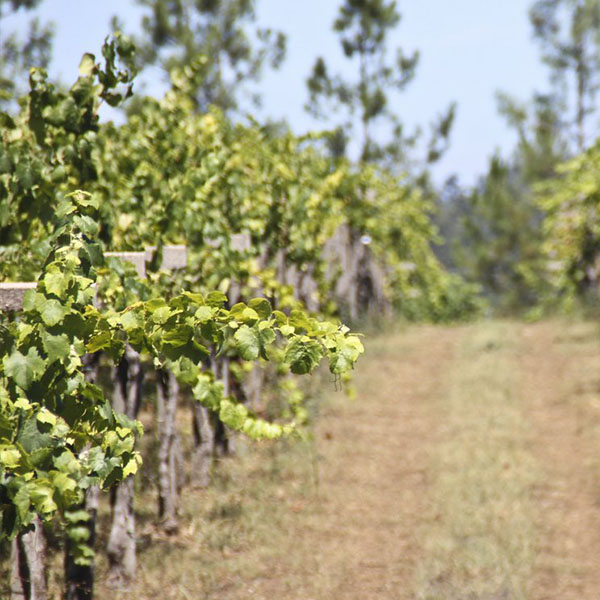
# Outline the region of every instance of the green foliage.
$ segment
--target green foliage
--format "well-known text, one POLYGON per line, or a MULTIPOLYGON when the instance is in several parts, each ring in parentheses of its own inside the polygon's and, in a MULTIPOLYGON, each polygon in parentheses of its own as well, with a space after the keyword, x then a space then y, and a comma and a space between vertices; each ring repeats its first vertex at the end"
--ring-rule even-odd
POLYGON ((497 309, 504 311, 530 307, 540 301, 543 288, 540 274, 545 260, 541 250, 542 239, 541 216, 519 175, 498 157, 494 157, 490 163, 489 171, 479 188, 473 191, 467 198, 468 207, 464 216, 460 235, 460 245, 455 250, 456 260, 468 280, 480 284, 485 295, 497 309))
POLYGON ((54 216, 61 198, 73 189, 85 187, 99 176, 93 156, 99 141, 98 106, 103 101, 114 104, 130 94, 133 72, 131 43, 121 35, 106 41, 103 47, 104 66, 95 63, 94 55, 88 54, 82 59, 79 77, 69 91, 59 91, 48 80, 44 69, 32 69, 30 76, 30 92, 20 114, 13 118, 5 113, 0 115, 2 123, 0 153, 0 255, 1 259, 0 278, 30 280, 36 276, 49 250, 48 240, 53 228, 54 216))
MULTIPOLYGON (((111 410, 99 389, 84 381, 83 356, 101 351, 118 361, 127 341, 159 366, 171 368, 182 382, 192 386, 196 398, 217 413, 227 425, 257 438, 278 436, 291 431, 295 423, 279 424, 264 422, 223 394, 223 385, 205 371, 204 360, 210 354, 240 355, 246 359, 269 359, 275 344, 287 340, 299 348, 318 344, 322 355, 332 358, 338 347, 336 326, 323 331, 312 325, 300 335, 286 322, 281 329, 268 301, 258 299, 226 309, 227 297, 221 292, 175 294, 168 300, 151 298, 153 286, 164 290, 160 273, 143 285, 129 267, 114 259, 107 270, 99 245, 89 240, 121 229, 126 211, 119 210, 114 223, 110 217, 130 188, 120 188, 110 176, 95 184, 98 176, 115 167, 114 151, 97 122, 95 110, 99 100, 119 101, 115 86, 124 83, 127 96, 132 72, 114 67, 116 57, 129 61, 129 44, 120 37, 104 45, 105 69, 100 69, 91 55, 83 56, 80 79, 68 93, 57 93, 41 72, 32 75, 32 91, 22 116, 9 122, 4 151, 3 185, 5 253, 13 259, 3 264, 4 277, 38 277, 37 289, 26 295, 22 319, 8 323, 3 340, 6 356, 2 362, 4 439, 5 535, 14 535, 38 513, 46 519, 80 502, 85 488, 95 482, 107 488, 135 471, 139 462, 132 443, 136 426, 111 410), (23 418, 26 438, 44 462, 37 471, 21 472, 33 459, 12 445, 23 418), (99 201, 83 193, 64 196, 71 183, 85 183, 100 196, 112 186, 113 200, 99 201), (23 176, 20 163, 36 158, 36 171, 23 176), (56 475, 51 467, 52 456, 66 469, 66 475, 56 475), (103 217, 101 231, 92 217, 100 205, 103 217), (38 442, 32 425, 43 423, 43 438, 38 442), (105 303, 106 309, 91 306, 96 293, 105 303), (56 162, 63 170, 63 179, 53 177, 56 162), (77 156, 64 152, 71 145, 79 148, 77 156), (65 457, 72 455, 76 462, 70 465, 65 457), (42 254, 50 248, 50 259, 42 254), (25 505, 26 498, 38 499, 25 505)), ((168 238, 173 223, 163 220, 150 230, 139 228, 131 242, 136 244, 168 238)), ((213 210, 208 224, 216 222, 225 240, 231 239, 227 224, 219 223, 219 214, 213 210)), ((299 360, 292 354, 286 362, 288 370, 307 372, 317 365, 298 367, 299 360)), ((158 120, 170 117, 178 97, 172 94, 158 120)), ((221 267, 212 277, 225 278, 225 261, 240 252, 226 250, 221 267)), ((153 187, 133 176, 128 181, 153 194, 153 187)), ((210 124, 212 117, 183 122, 185 126, 210 124)), ((130 159, 129 151, 141 147, 132 138, 123 160, 130 159)), ((178 183, 186 185, 185 172, 177 170, 178 183)), ((176 149, 171 145, 163 158, 170 161, 176 149)), ((167 202, 168 186, 158 198, 167 202)), ((208 162, 218 172, 219 162, 208 162)), ((138 204, 135 217, 145 208, 138 204)), ((191 235, 196 221, 188 223, 191 235)), ((86 560, 83 540, 81 560, 86 560)), ((215 155, 210 144, 208 158, 215 155)), ((304 315, 302 323, 313 323, 304 315)))
POLYGON ((568 136, 564 129, 562 108, 556 95, 535 93, 528 105, 523 105, 506 94, 498 93, 497 96, 499 113, 506 118, 508 125, 518 134, 518 143, 513 157, 514 169, 519 171, 519 177, 526 187, 538 181, 555 176, 555 166, 567 157, 569 152, 568 136))
POLYGON ((574 159, 560 165, 557 169, 558 174, 555 178, 539 184, 536 189, 539 203, 546 213, 544 223, 546 260, 545 276, 552 283, 555 299, 562 299, 570 306, 577 296, 590 294, 597 298, 600 275, 600 237, 599 202, 600 179, 598 175, 598 167, 600 163, 600 146, 596 144, 574 159))
MULTIPOLYGON (((141 460, 134 449, 134 437, 141 432, 140 425, 112 411, 100 388, 88 382, 83 373, 83 360, 88 342, 96 335, 96 327, 87 315, 95 293, 93 286, 94 273, 85 232, 75 224, 71 222, 58 227, 52 237, 53 250, 44 267, 35 290, 28 292, 20 318, 5 323, 2 327, 3 358, 0 367, 0 471, 1 537, 12 537, 30 524, 36 514, 46 520, 82 501, 85 490, 92 484, 108 487, 129 473, 135 473, 141 460)), ((84 216, 90 207, 88 198, 78 194, 63 201, 60 211, 84 216)))
POLYGON ((481 286, 483 292, 494 308, 503 312, 511 312, 529 309, 550 299, 552 294, 545 271, 547 261, 543 248, 544 236, 541 225, 545 214, 535 200, 533 189, 539 182, 554 177, 556 165, 567 155, 568 145, 562 124, 560 107, 555 96, 536 94, 529 106, 521 104, 506 94, 498 94, 499 111, 518 135, 518 143, 510 160, 503 160, 497 156, 490 161, 488 172, 473 191, 467 193, 452 185, 447 187, 443 208, 444 215, 443 233, 456 240, 450 263, 469 281, 481 286))

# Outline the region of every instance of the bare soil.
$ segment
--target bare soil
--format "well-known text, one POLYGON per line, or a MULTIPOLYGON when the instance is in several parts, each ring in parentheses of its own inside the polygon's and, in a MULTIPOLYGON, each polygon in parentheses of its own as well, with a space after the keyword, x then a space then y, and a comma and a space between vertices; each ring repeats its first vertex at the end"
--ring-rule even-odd
POLYGON ((538 509, 536 523, 538 533, 535 569, 530 588, 530 599, 535 600, 597 600, 600 596, 600 359, 598 352, 598 332, 596 327, 584 324, 545 323, 523 328, 523 371, 528 413, 535 427, 535 437, 530 450, 541 462, 545 478, 531 491, 538 509))
POLYGON ((256 582, 255 591, 257 597, 305 600, 322 599, 412 598, 414 574, 421 557, 421 545, 418 537, 420 520, 424 518, 428 494, 428 468, 438 425, 435 404, 448 365, 460 336, 452 329, 423 328, 376 342, 371 349, 373 353, 357 378, 358 398, 350 403, 338 400, 321 419, 318 434, 318 445, 320 452, 320 498, 311 514, 292 522, 289 536, 294 542, 288 555, 280 557, 276 570, 269 579, 256 582))

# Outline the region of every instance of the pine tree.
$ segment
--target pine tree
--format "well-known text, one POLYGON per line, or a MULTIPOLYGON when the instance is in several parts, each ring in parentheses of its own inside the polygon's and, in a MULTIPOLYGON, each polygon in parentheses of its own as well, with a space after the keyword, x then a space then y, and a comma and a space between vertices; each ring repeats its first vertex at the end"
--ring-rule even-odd
POLYGON ((511 310, 534 305, 538 300, 535 282, 535 266, 541 258, 540 217, 529 197, 524 191, 520 173, 496 155, 490 161, 488 173, 467 198, 468 211, 462 223, 461 244, 455 248, 455 255, 462 271, 469 280, 478 282, 482 287, 485 296, 501 311, 511 310))
MULTIPOLYGON (((3 34, 3 28, 0 24, 0 108, 5 108, 12 98, 20 95, 26 85, 26 75, 31 67, 38 67, 47 68, 50 61, 53 35, 53 24, 41 24, 38 18, 30 20, 28 33, 24 39, 15 32, 8 35, 3 34)), ((35 8, 42 0, 0 0, 0 20, 21 10, 30 10, 35 8)))
POLYGON ((543 300, 547 289, 543 275, 546 260, 542 248, 543 241, 542 228, 543 213, 537 205, 534 191, 536 184, 554 176, 556 167, 567 155, 567 145, 560 117, 560 106, 554 96, 535 95, 530 106, 521 104, 504 94, 498 94, 499 111, 518 135, 518 142, 512 157, 506 161, 496 155, 490 161, 488 171, 470 194, 455 193, 450 198, 452 207, 445 207, 444 216, 451 222, 443 223, 442 229, 453 231, 462 243, 455 245, 452 257, 466 279, 480 283, 485 294, 496 308, 511 311, 525 307, 531 307, 543 300))
MULTIPOLYGON (((339 124, 330 139, 330 147, 335 156, 345 154, 349 138, 360 136, 360 158, 364 161, 378 161, 386 159, 396 164, 406 160, 408 147, 415 144, 416 135, 405 135, 403 124, 390 107, 390 93, 403 91, 413 79, 419 57, 418 50, 408 55, 400 48, 396 48, 393 62, 388 59, 388 35, 399 23, 401 18, 394 1, 376 0, 344 0, 332 29, 339 34, 344 56, 356 66, 357 76, 351 81, 331 73, 323 57, 317 59, 307 83, 309 92, 309 101, 306 105, 307 111, 318 119, 326 120, 341 107, 346 115, 343 123, 339 124), (376 132, 385 129, 393 133, 384 143, 378 142, 376 132), (361 133, 355 131, 358 124, 361 133)), ((431 162, 439 157, 445 148, 454 114, 452 105, 435 128, 435 134, 429 144, 427 160, 431 162)))
POLYGON ((553 82, 565 106, 572 100, 575 105, 575 114, 566 124, 571 128, 575 128, 572 134, 579 152, 585 148, 589 135, 589 117, 594 111, 595 99, 600 83, 600 0, 536 0, 529 13, 535 37, 540 43, 543 61, 550 67, 553 82), (569 89, 571 80, 574 84, 573 89, 569 89))
POLYGON ((569 154, 568 136, 561 118, 561 104, 556 95, 535 93, 527 106, 504 93, 497 93, 498 111, 506 119, 508 126, 517 132, 518 140, 514 155, 513 160, 520 173, 520 177, 526 186, 530 186, 541 180, 554 177, 556 165, 566 159, 569 154))
POLYGON ((148 10, 142 20, 143 37, 137 41, 142 65, 158 65, 168 73, 174 68, 194 64, 196 71, 191 94, 198 109, 204 111, 211 105, 215 105, 227 112, 239 109, 242 93, 247 93, 253 102, 259 103, 259 96, 249 92, 247 84, 256 82, 266 66, 277 68, 285 56, 286 39, 284 35, 271 29, 255 27, 255 0, 136 0, 148 10))

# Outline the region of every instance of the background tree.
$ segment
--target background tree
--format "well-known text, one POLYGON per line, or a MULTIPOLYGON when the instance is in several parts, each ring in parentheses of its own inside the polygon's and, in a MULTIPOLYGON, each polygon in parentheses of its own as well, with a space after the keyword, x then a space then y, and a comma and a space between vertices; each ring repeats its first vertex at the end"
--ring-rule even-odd
POLYGON ((529 14, 535 37, 539 42, 542 50, 542 59, 551 69, 552 81, 566 108, 571 100, 575 105, 575 115, 565 123, 572 130, 571 135, 576 141, 577 151, 582 152, 586 145, 586 137, 590 136, 588 118, 594 111, 594 103, 600 82, 600 0, 536 0, 532 6, 529 14))
POLYGON ((498 108, 500 114, 504 116, 509 126, 514 129, 518 137, 517 146, 514 155, 514 162, 519 165, 522 179, 530 185, 542 179, 546 179, 554 176, 557 164, 565 159, 569 154, 568 134, 564 129, 563 122, 561 118, 561 105, 560 100, 555 94, 543 94, 535 93, 528 104, 520 103, 506 94, 499 92, 497 96, 498 108))
POLYGON ((497 155, 490 160, 489 169, 472 192, 464 192, 456 183, 446 186, 440 215, 441 229, 449 238, 451 247, 443 249, 438 253, 447 266, 454 267, 469 280, 480 283, 485 295, 495 307, 503 311, 510 311, 525 307, 530 307, 543 300, 547 289, 544 273, 543 237, 541 224, 544 216, 536 201, 534 189, 539 182, 555 177, 557 165, 567 156, 567 142, 560 118, 560 108, 554 96, 535 95, 529 105, 523 105, 504 94, 498 94, 499 111, 518 135, 518 142, 511 158, 505 161, 497 155))
POLYGON ((490 161, 488 172, 468 197, 468 212, 463 221, 460 246, 456 248, 456 259, 469 280, 478 282, 492 305, 501 310, 512 310, 519 307, 531 307, 536 301, 535 286, 532 281, 535 271, 532 266, 540 255, 539 250, 541 244, 538 214, 523 192, 523 186, 519 171, 495 155, 490 161))
POLYGON ((2 24, 3 19, 21 10, 32 10, 39 4, 41 0, 0 0, 0 108, 4 108, 11 98, 23 91, 20 87, 21 83, 25 84, 27 80, 27 73, 32 66, 46 68, 50 62, 53 33, 53 24, 42 24, 36 17, 29 22, 29 29, 25 38, 16 33, 5 34, 2 24))
MULTIPOLYGON (((341 107, 345 110, 345 118, 331 138, 330 145, 334 154, 341 155, 345 153, 350 134, 361 137, 360 158, 364 161, 374 161, 388 159, 396 163, 405 160, 407 148, 415 144, 416 135, 405 135, 403 124, 390 107, 390 92, 402 92, 414 77, 419 55, 417 51, 407 55, 401 48, 396 48, 393 60, 389 59, 387 43, 389 34, 398 24, 401 18, 394 1, 376 0, 345 0, 332 27, 339 35, 345 57, 356 65, 357 77, 353 80, 347 80, 338 75, 331 74, 324 58, 318 57, 308 80, 309 100, 306 106, 307 111, 315 117, 324 120, 341 107), (384 142, 376 142, 376 132, 384 127, 393 134, 384 142), (357 120, 360 125, 360 135, 353 130, 357 120)), ((441 155, 445 142, 440 144, 439 139, 447 140, 454 114, 452 105, 447 113, 441 117, 428 148, 428 160, 435 160, 441 155)))
POLYGON ((136 0, 147 9, 142 21, 143 36, 138 41, 141 65, 157 65, 169 73, 174 68, 194 64, 196 71, 191 94, 198 110, 203 112, 211 105, 215 105, 227 112, 238 109, 243 91, 256 103, 260 102, 257 93, 250 93, 246 84, 256 82, 266 66, 277 68, 285 56, 285 36, 280 32, 253 26, 255 19, 254 0, 136 0))

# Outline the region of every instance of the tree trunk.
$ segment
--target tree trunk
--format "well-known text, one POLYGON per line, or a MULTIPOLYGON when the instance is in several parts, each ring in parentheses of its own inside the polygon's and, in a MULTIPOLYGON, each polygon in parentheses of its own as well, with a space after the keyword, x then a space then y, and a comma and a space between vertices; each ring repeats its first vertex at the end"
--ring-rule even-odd
POLYGON ((586 115, 585 102, 585 95, 587 91, 588 85, 587 81, 588 77, 583 42, 580 41, 576 46, 575 56, 576 60, 577 100, 576 101, 577 107, 576 111, 577 143, 579 153, 584 152, 585 146, 585 119, 586 115))
POLYGON ((47 596, 45 567, 46 563, 46 542, 42 524, 40 519, 36 517, 34 521, 34 530, 18 535, 12 543, 11 599, 12 600, 46 600, 47 596))
POLYGON ((265 381, 265 371, 257 365, 255 365, 245 378, 241 386, 246 405, 254 412, 260 412, 265 408, 262 404, 262 394, 265 381))
MULTIPOLYGON (((89 600, 93 599, 94 575, 94 560, 92 556, 90 565, 77 565, 74 560, 71 542, 67 534, 65 545, 64 567, 65 571, 65 600, 89 600)), ((99 498, 99 489, 96 485, 88 489, 84 502, 80 507, 88 512, 89 518, 87 522, 78 524, 85 526, 89 532, 88 545, 92 551, 94 550, 96 533, 96 521, 99 498)), ((98 380, 100 358, 101 352, 84 356, 84 372, 87 380, 91 383, 96 384, 98 380)))
MULTIPOLYGON (((109 562, 109 570, 108 581, 111 586, 120 588, 127 587, 135 577, 136 567, 135 534, 135 517, 133 509, 134 491, 134 476, 130 476, 111 490, 111 527, 107 547, 107 554, 109 562)), ((123 358, 114 371, 113 408, 116 412, 122 412, 132 419, 137 417, 141 399, 141 390, 143 379, 143 373, 138 355, 131 347, 127 346, 123 358)))
POLYGON ((158 384, 157 389, 157 403, 159 444, 158 457, 159 518, 161 519, 163 528, 167 533, 175 533, 178 528, 178 517, 180 488, 179 483, 178 438, 176 423, 176 416, 179 393, 178 382, 173 374, 160 369, 157 373, 158 384))
MULTIPOLYGON (((219 419, 215 415, 211 415, 210 421, 213 428, 213 432, 214 439, 213 446, 214 452, 219 456, 225 456, 233 454, 235 451, 232 434, 219 419)), ((216 357, 213 355, 210 359, 211 366, 215 380, 220 380, 223 384, 224 388, 223 393, 225 397, 229 396, 230 391, 229 376, 229 359, 226 357, 216 357)))
POLYGON ((211 414, 209 410, 198 402, 194 401, 193 406, 193 429, 194 447, 192 451, 191 460, 192 474, 190 479, 192 484, 201 487, 207 487, 210 482, 212 463, 214 454, 215 434, 211 421, 211 414))
MULTIPOLYGON (((92 557, 90 565, 79 565, 75 563, 72 548, 72 543, 67 533, 66 541, 65 558, 65 600, 92 600, 93 596, 94 578, 94 563, 92 557)), ((93 550, 95 545, 96 531, 96 521, 99 498, 99 487, 93 486, 87 491, 86 498, 81 508, 87 511, 89 515, 87 522, 77 524, 80 526, 84 526, 88 529, 89 533, 87 544, 93 550)))
POLYGON ((134 479, 131 475, 118 485, 112 488, 110 496, 112 516, 111 528, 107 548, 107 553, 109 564, 108 582, 111 587, 118 588, 125 588, 134 580, 136 571, 135 528, 135 517, 133 509, 134 487, 134 479))

